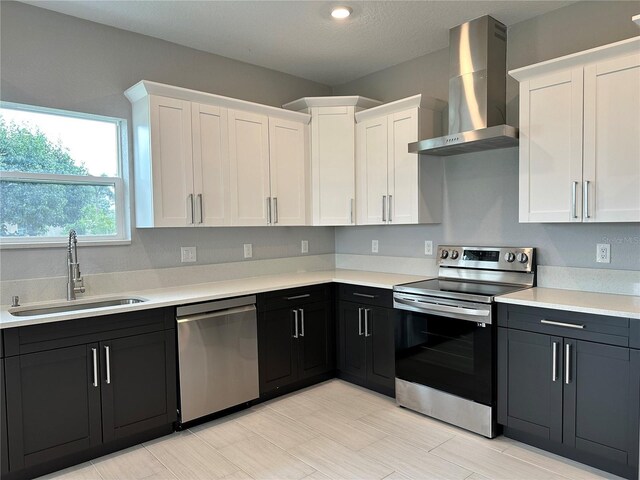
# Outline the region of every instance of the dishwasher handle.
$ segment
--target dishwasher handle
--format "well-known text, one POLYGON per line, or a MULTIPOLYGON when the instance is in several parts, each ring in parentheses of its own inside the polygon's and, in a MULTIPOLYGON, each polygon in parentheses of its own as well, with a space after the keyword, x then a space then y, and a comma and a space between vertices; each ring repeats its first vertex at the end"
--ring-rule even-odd
POLYGON ((256 309, 254 305, 249 305, 247 306, 237 307, 228 309, 194 315, 190 316, 178 317, 176 322, 179 324, 205 320, 208 319, 218 318, 219 317, 255 311, 256 309))

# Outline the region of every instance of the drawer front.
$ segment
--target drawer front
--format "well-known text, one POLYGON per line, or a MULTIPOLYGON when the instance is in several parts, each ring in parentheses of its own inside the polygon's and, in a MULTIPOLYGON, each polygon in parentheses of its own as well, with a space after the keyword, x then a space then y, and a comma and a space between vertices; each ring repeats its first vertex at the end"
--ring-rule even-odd
POLYGON ((629 346, 630 332, 630 319, 626 318, 595 315, 559 310, 520 306, 516 305, 500 305, 499 324, 511 328, 552 335, 591 341, 620 346, 629 346))
POLYGON ((285 308, 295 308, 301 305, 323 301, 327 300, 331 298, 331 284, 320 285, 275 291, 261 294, 257 298, 257 306, 258 310, 263 311, 285 308))
POLYGON ((630 348, 640 349, 640 319, 630 319, 630 348))
POLYGON ((338 294, 340 300, 375 306, 379 306, 389 308, 393 308, 393 293, 391 289, 385 289, 346 284, 340 284, 338 288, 338 294))

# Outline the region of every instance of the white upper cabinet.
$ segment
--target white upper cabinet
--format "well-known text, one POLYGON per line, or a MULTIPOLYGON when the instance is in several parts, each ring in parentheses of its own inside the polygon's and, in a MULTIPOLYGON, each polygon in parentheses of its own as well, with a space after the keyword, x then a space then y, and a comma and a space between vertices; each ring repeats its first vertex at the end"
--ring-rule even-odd
POLYGON ((509 72, 520 84, 520 222, 640 222, 640 52, 640 37, 623 41, 509 72))
POLYGON ((356 200, 357 224, 403 224, 436 223, 441 222, 443 169, 442 158, 422 156, 408 152, 408 143, 439 135, 441 128, 441 111, 446 103, 432 99, 423 99, 421 95, 411 97, 370 109, 356 114, 357 125, 356 132, 356 200))

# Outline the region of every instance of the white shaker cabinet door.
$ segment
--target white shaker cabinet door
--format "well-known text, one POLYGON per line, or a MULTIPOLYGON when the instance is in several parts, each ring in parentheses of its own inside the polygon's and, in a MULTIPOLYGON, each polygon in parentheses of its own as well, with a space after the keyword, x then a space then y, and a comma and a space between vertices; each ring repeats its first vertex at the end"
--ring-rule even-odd
POLYGON ((581 67, 535 78, 520 84, 520 127, 519 216, 520 222, 580 222, 582 218, 581 197, 582 173, 582 126, 583 100, 583 72, 581 67))
POLYGON ((356 129, 357 146, 356 151, 356 189, 357 223, 362 225, 367 224, 383 224, 388 222, 388 190, 387 186, 388 170, 388 116, 383 116, 358 123, 356 129))
POLYGON ((193 103, 192 108, 193 167, 194 173, 195 215, 195 224, 202 226, 214 226, 229 225, 231 221, 231 212, 229 198, 229 163, 227 109, 209 105, 193 103))
POLYGON ((636 54, 586 66, 584 82, 584 172, 583 184, 585 204, 583 218, 585 222, 640 222, 640 55, 636 54))
POLYGON ((306 203, 307 159, 307 143, 305 139, 307 126, 301 123, 269 117, 269 126, 270 180, 272 203, 272 224, 285 226, 290 225, 306 225, 306 203))
POLYGON ((395 224, 414 224, 419 223, 420 194, 419 167, 420 157, 414 153, 408 153, 408 144, 419 140, 418 135, 418 108, 392 114, 388 121, 388 193, 389 197, 388 222, 395 224))
POLYGON ((334 107, 315 107, 311 108, 312 118, 312 155, 311 159, 312 167, 312 181, 313 225, 349 225, 354 223, 355 179, 355 111, 354 106, 336 106, 334 107))
POLYGON ((191 102, 152 95, 150 99, 151 144, 154 224, 155 227, 180 227, 193 224, 195 204, 193 193, 192 141, 191 134, 191 102))
POLYGON ((228 109, 229 125, 230 179, 231 212, 232 225, 253 226, 267 225, 269 219, 270 199, 269 170, 269 145, 268 116, 228 109))

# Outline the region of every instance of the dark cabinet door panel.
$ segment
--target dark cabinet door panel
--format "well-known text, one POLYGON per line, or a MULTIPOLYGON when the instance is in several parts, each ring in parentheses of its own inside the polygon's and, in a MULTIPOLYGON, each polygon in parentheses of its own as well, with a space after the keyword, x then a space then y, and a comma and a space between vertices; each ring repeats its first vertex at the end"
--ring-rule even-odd
POLYGON ((340 301, 339 306, 339 369, 345 373, 365 380, 367 375, 366 362, 366 340, 364 334, 364 308, 357 304, 350 302, 346 302, 340 301))
POLYGON ((367 381, 391 389, 395 388, 395 340, 393 310, 377 307, 366 307, 366 319, 365 332, 367 344, 367 381))
POLYGON ((298 353, 299 363, 299 379, 312 377, 329 371, 333 369, 332 360, 333 352, 330 347, 331 329, 331 312, 330 305, 324 302, 307 305, 298 309, 299 323, 298 353))
POLYGON ((258 341, 260 392, 263 393, 293 383, 297 378, 297 351, 294 314, 292 309, 287 308, 264 312, 259 316, 258 325, 258 341))
POLYGON ((90 344, 7 358, 6 363, 8 432, 11 471, 16 470, 78 452, 99 444, 101 440, 99 372, 98 363, 98 344, 90 344))
MULTIPOLYGON (((5 394, 4 365, 4 359, 0 359, 0 477, 4 476, 9 470, 8 442, 6 409, 5 394)), ((0 338, 0 342, 2 342, 2 338, 0 338)))

